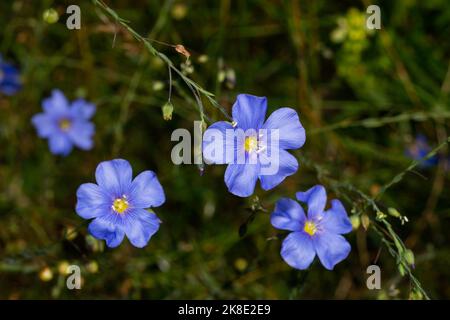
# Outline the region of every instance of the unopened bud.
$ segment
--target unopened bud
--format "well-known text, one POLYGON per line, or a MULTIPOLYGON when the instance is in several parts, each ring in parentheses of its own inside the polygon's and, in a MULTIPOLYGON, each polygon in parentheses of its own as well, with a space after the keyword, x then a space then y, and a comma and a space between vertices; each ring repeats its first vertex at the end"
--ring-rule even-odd
POLYGON ((49 24, 53 24, 57 22, 59 19, 59 15, 57 11, 55 9, 51 8, 46 10, 43 12, 43 20, 49 24))
POLYGON ((53 273, 49 267, 46 267, 39 272, 39 277, 42 281, 47 282, 53 279, 53 273))
POLYGON ((167 121, 172 119, 173 109, 174 109, 172 104, 169 100, 162 108, 163 119, 167 121))
POLYGON ((392 216, 398 218, 402 217, 401 216, 401 215, 398 211, 397 209, 393 208, 388 208, 388 213, 392 216))

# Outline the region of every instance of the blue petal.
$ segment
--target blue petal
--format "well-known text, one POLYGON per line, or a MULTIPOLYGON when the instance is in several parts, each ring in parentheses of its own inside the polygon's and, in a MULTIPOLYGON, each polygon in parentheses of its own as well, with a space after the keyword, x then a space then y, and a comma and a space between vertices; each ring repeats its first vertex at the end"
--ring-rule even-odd
POLYGON ((157 232, 159 228, 160 222, 156 215, 143 209, 137 209, 127 213, 130 215, 124 225, 124 230, 128 238, 133 246, 140 248, 144 247, 149 241, 152 236, 157 232))
POLYGON ((276 203, 274 211, 271 215, 271 223, 275 228, 283 230, 296 231, 300 231, 303 224, 304 224, 306 218, 302 207, 295 201, 291 199, 285 198, 281 198, 276 203))
POLYGON ((321 224, 326 231, 338 234, 342 234, 349 233, 352 229, 352 225, 345 209, 340 200, 335 199, 331 201, 331 209, 325 211, 321 224))
POLYGON ((98 185, 91 183, 85 183, 80 186, 77 191, 77 198, 76 211, 78 215, 85 219, 89 219, 111 213, 111 208, 112 200, 98 185))
POLYGON ((73 147, 73 145, 71 141, 66 134, 60 133, 54 133, 56 134, 52 134, 49 138, 49 147, 52 154, 65 156, 68 155, 71 151, 73 147))
POLYGON ((266 112, 267 108, 267 97, 259 97, 251 95, 245 94, 239 94, 236 101, 233 106, 232 111, 232 116, 234 121, 237 122, 237 127, 245 130, 250 129, 257 129, 261 128, 264 122, 266 112))
POLYGON ((0 60, 0 71, 3 75, 3 78, 0 78, 0 91, 9 96, 14 94, 21 89, 21 84, 19 70, 12 65, 8 63, 3 63, 2 64, 0 60))
MULTIPOLYGON (((263 175, 265 169, 261 164, 261 173, 259 177, 261 181, 261 187, 265 190, 269 190, 275 187, 281 183, 286 177, 291 175, 295 173, 298 169, 298 162, 296 158, 288 152, 284 150, 279 149, 278 160, 277 164, 272 163, 271 165, 275 165, 279 168, 277 169, 274 174, 267 175, 263 175)), ((262 160, 263 155, 260 155, 260 159, 262 160)), ((268 169, 268 172, 272 171, 272 169, 268 169)), ((267 164, 266 159, 263 163, 267 164)), ((267 157, 264 158, 267 159, 267 157)))
POLYGON ((157 207, 161 205, 165 202, 165 196, 164 191, 156 175, 153 171, 144 171, 135 178, 132 182, 129 195, 132 206, 136 208, 142 208, 157 207))
POLYGON ((10 96, 14 95, 15 94, 21 89, 21 85, 17 84, 19 83, 12 82, 9 78, 9 81, 7 81, 0 83, 0 91, 4 93, 5 95, 10 96))
POLYGON ((316 233, 313 239, 314 247, 321 262, 324 267, 329 270, 333 269, 335 265, 345 259, 351 251, 351 247, 347 240, 343 236, 329 232, 323 232, 321 233, 316 233))
POLYGON ((132 170, 131 166, 128 161, 121 159, 116 159, 114 160, 101 162, 97 167, 95 175, 98 185, 102 188, 108 191, 112 196, 116 197, 120 197, 127 193, 131 184, 132 176, 132 170))
POLYGON ((62 115, 67 114, 69 111, 69 103, 65 96, 64 95, 60 90, 57 89, 52 91, 52 94, 50 98, 47 98, 43 100, 42 105, 45 112, 49 114, 62 115))
POLYGON ((322 214, 326 205, 327 197, 325 188, 321 185, 317 185, 304 192, 297 192, 296 195, 297 199, 302 202, 307 203, 308 207, 308 218, 312 219, 322 214))
POLYGON ((306 137, 305 130, 302 126, 300 122, 299 117, 297 113, 293 108, 281 108, 273 112, 266 121, 263 126, 263 129, 272 130, 279 130, 279 145, 280 149, 296 149, 301 147, 305 142, 306 137))
POLYGON ((88 231, 96 238, 101 240, 105 240, 108 247, 112 248, 117 247, 121 243, 123 239, 125 234, 120 225, 115 224, 111 219, 107 219, 104 217, 99 217, 94 220, 89 224, 88 231))
POLYGON ((308 268, 314 259, 315 255, 315 251, 311 237, 302 232, 291 232, 286 238, 283 242, 281 251, 281 255, 285 262, 292 267, 298 269, 303 270, 308 268))
POLYGON ((235 195, 242 197, 247 197, 253 194, 259 172, 259 164, 229 164, 225 172, 224 179, 229 191, 235 195))
POLYGON ((38 136, 42 138, 47 138, 57 132, 58 130, 55 119, 54 119, 50 116, 44 113, 39 113, 41 114, 37 114, 32 117, 32 123, 35 127, 38 133, 38 136))
POLYGON ((81 149, 88 150, 92 149, 93 145, 93 140, 92 136, 93 136, 95 131, 95 127, 92 123, 82 120, 72 121, 70 130, 67 133, 70 138, 75 145, 81 149))
POLYGON ((71 112, 75 117, 79 117, 84 119, 87 120, 91 118, 94 114, 96 110, 96 108, 94 104, 90 103, 83 99, 78 99, 74 101, 73 101, 71 105, 71 112))
POLYGON ((230 138, 230 133, 234 132, 234 129, 230 123, 223 121, 219 121, 210 126, 205 132, 203 138, 203 156, 206 163, 211 164, 222 164, 231 163, 234 158, 235 143, 234 142, 234 133, 230 138))

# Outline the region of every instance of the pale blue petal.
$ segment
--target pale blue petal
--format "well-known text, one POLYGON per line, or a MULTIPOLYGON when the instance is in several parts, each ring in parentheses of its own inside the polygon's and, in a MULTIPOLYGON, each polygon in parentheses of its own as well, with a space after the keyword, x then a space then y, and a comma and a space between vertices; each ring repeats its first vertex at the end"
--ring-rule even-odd
POLYGON ((311 237, 302 232, 291 232, 286 238, 283 242, 281 250, 281 255, 285 262, 292 267, 297 269, 304 270, 308 268, 314 259, 315 255, 315 251, 311 237))
POLYGON ((317 185, 304 192, 297 192, 296 195, 297 199, 302 202, 307 203, 308 207, 308 218, 312 219, 322 214, 326 205, 327 197, 325 188, 321 185, 317 185))
POLYGON ((271 223, 275 228, 283 230, 296 231, 300 231, 306 219, 304 211, 302 207, 295 201, 291 199, 285 198, 281 198, 276 203, 274 211, 271 215, 271 223))
POLYGON ((263 125, 266 113, 267 107, 267 97, 259 97, 251 95, 245 94, 239 94, 236 101, 233 106, 232 111, 232 116, 234 121, 237 122, 237 127, 245 130, 250 129, 260 129, 263 125))
POLYGON ((68 114, 69 110, 69 103, 65 96, 64 95, 60 90, 57 89, 52 91, 52 94, 50 98, 47 98, 43 100, 42 106, 45 112, 49 114, 53 114, 58 115, 68 114))
POLYGON ((94 114, 96 110, 96 108, 94 104, 90 103, 83 99, 78 99, 74 101, 73 101, 71 105, 71 113, 76 117, 80 117, 86 120, 90 119, 94 114))
POLYGON ((352 229, 352 225, 350 220, 345 209, 340 200, 335 199, 331 201, 331 208, 326 211, 323 215, 323 218, 321 222, 322 227, 327 231, 338 234, 342 234, 349 233, 352 229))
POLYGON ((253 194, 259 172, 259 164, 229 164, 225 172, 224 179, 229 191, 235 195, 242 197, 247 197, 253 194))
POLYGON ((95 175, 98 185, 102 188, 106 190, 115 197, 121 197, 127 193, 131 184, 132 178, 132 170, 131 166, 128 161, 121 159, 116 159, 114 160, 101 162, 97 167, 95 175))
POLYGON ((321 262, 324 267, 329 270, 333 269, 335 265, 345 259, 351 251, 351 247, 347 240, 343 236, 329 232, 323 232, 321 233, 316 233, 313 239, 314 247, 321 262))
POLYGON ((136 208, 142 208, 157 207, 161 205, 165 202, 165 196, 164 191, 156 175, 153 171, 144 171, 137 176, 133 181, 129 192, 130 202, 131 205, 136 208))
POLYGON ((91 122, 76 120, 71 123, 71 127, 67 133, 70 138, 74 144, 78 147, 83 150, 88 150, 92 149, 93 145, 93 137, 95 130, 95 126, 91 122))
POLYGON ((101 240, 105 240, 108 247, 112 248, 117 247, 121 243, 123 239, 125 234, 120 225, 115 224, 111 219, 107 219, 103 217, 99 217, 94 220, 89 224, 88 231, 96 238, 101 240))
POLYGON ((155 214, 149 212, 143 209, 135 209, 126 214, 130 216, 128 216, 124 225, 124 230, 128 238, 133 246, 140 248, 146 246, 150 239, 159 229, 160 221, 155 214))
POLYGON ((281 108, 273 112, 263 125, 263 129, 272 130, 278 130, 279 144, 280 149, 296 149, 301 147, 305 142, 306 137, 305 130, 301 124, 297 113, 294 109, 285 107, 286 108, 281 108))
POLYGON ((89 219, 101 216, 107 214, 111 213, 111 206, 113 199, 106 194, 98 185, 91 183, 85 183, 80 186, 77 191, 77 198, 76 211, 78 215, 85 219, 89 219))
POLYGON ((60 133, 53 133, 49 138, 49 147, 52 154, 65 156, 67 155, 72 151, 73 145, 71 141, 66 134, 60 133))
MULTIPOLYGON (((278 167, 274 174, 267 175, 263 175, 265 169, 261 168, 261 173, 259 177, 261 181, 261 186, 264 190, 268 190, 272 189, 278 185, 287 177, 294 174, 298 169, 298 162, 296 158, 288 152, 284 150, 279 149, 278 159, 278 163, 273 163, 276 161, 272 161, 272 165, 274 165, 278 167)), ((260 154, 261 160, 264 155, 260 154)), ((264 161, 268 161, 266 156, 264 161)), ((271 150, 275 153, 277 151, 271 150)), ((263 162, 266 164, 268 162, 263 162)))
POLYGON ((37 114, 32 117, 32 123, 36 129, 39 137, 42 138, 47 138, 49 137, 58 131, 59 131, 56 120, 52 117, 44 113, 39 113, 41 114, 37 114))
POLYGON ((211 164, 224 164, 233 162, 235 146, 234 136, 235 135, 231 133, 234 132, 234 129, 230 123, 223 121, 219 121, 210 126, 205 132, 203 138, 203 156, 206 163, 211 164))

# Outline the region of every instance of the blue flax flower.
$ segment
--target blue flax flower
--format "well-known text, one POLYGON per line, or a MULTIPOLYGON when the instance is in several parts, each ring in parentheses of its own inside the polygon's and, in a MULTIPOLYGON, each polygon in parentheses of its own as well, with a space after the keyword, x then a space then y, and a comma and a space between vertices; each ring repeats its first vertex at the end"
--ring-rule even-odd
POLYGON ((298 114, 294 109, 285 107, 276 110, 265 120, 268 100, 264 97, 259 97, 246 94, 239 94, 232 110, 233 123, 222 121, 216 122, 206 130, 203 139, 203 156, 207 164, 228 164, 224 177, 225 182, 230 192, 241 197, 246 197, 252 195, 258 178, 264 190, 269 190, 280 184, 286 177, 295 173, 298 168, 297 159, 286 150, 301 148, 305 141, 305 131, 300 122, 298 114))
POLYGON ((70 103, 60 90, 53 90, 51 97, 44 99, 42 105, 44 112, 33 116, 32 122, 37 130, 39 137, 48 139, 50 151, 54 154, 66 156, 70 153, 74 145, 83 150, 90 150, 93 146, 93 136, 95 132, 95 128, 93 123, 89 121, 94 114, 96 109, 94 105, 82 99, 78 99, 70 103))
POLYGON ((408 157, 414 160, 421 161, 419 165, 420 167, 425 168, 431 167, 437 165, 438 161, 438 157, 439 156, 435 155, 425 160, 422 159, 432 150, 429 144, 427 139, 423 134, 418 134, 415 139, 413 143, 409 145, 405 152, 408 157))
POLYGON ((13 95, 18 92, 21 88, 21 84, 19 70, 12 65, 2 60, 1 54, 0 57, 0 91, 6 95, 13 95))
POLYGON ((94 219, 89 225, 88 230, 95 238, 105 240, 108 247, 114 248, 118 246, 126 235, 133 246, 141 248, 146 245, 159 228, 160 221, 156 215, 146 210, 147 208, 161 206, 165 201, 165 195, 163 189, 154 172, 150 171, 143 171, 132 181, 132 169, 128 161, 121 159, 117 159, 109 161, 101 162, 97 167, 95 175, 97 184, 91 183, 82 184, 77 191, 76 213, 84 219, 94 219))
POLYGON ((296 196, 298 200, 308 205, 308 213, 306 217, 303 209, 298 202, 287 198, 283 198, 277 201, 274 212, 271 215, 271 222, 274 227, 279 229, 292 231, 285 239, 282 244, 281 255, 287 264, 294 268, 302 270, 307 269, 315 258, 316 254, 324 267, 329 270, 333 269, 335 265, 347 257, 351 249, 350 245, 342 235, 351 231, 352 226, 345 209, 339 200, 332 200, 330 209, 324 211, 327 199, 325 188, 321 185, 317 185, 305 192, 297 192, 296 196))

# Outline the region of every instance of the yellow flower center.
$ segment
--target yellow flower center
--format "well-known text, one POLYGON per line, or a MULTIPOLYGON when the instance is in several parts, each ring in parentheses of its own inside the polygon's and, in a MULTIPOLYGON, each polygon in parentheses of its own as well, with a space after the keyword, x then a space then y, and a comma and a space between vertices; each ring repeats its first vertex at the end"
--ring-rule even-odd
POLYGON ((127 200, 126 201, 126 196, 121 197, 123 198, 119 198, 115 199, 112 206, 113 210, 120 214, 122 214, 129 206, 129 204, 127 200))
POLYGON ((314 222, 310 221, 306 221, 304 227, 304 231, 311 236, 312 236, 316 233, 317 229, 317 228, 314 222))
POLYGON ((257 150, 258 146, 258 141, 256 137, 246 137, 244 143, 244 148, 246 152, 252 152, 257 150))
POLYGON ((71 121, 67 119, 63 119, 59 122, 59 126, 61 130, 66 131, 69 129, 70 129, 71 125, 71 121))

